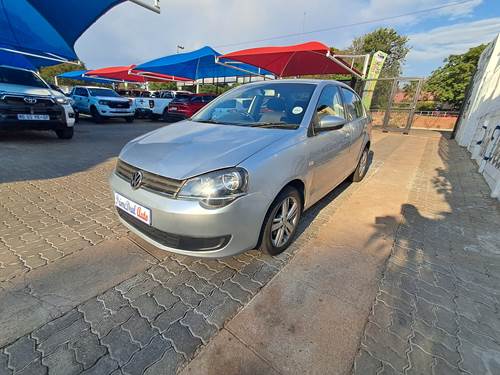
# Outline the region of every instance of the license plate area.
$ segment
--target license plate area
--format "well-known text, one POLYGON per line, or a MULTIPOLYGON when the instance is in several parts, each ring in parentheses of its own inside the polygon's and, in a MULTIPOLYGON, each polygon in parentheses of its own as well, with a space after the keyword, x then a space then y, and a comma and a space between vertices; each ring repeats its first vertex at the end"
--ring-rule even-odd
POLYGON ((115 192, 115 206, 120 209, 139 220, 151 226, 151 210, 115 192))
POLYGON ((17 119, 21 121, 46 121, 50 120, 50 116, 46 114, 17 114, 17 119))

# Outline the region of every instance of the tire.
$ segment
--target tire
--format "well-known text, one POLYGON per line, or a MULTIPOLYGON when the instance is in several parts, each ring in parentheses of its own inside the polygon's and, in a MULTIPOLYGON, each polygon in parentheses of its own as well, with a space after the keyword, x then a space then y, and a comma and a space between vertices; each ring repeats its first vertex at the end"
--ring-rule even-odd
POLYGON ((369 168, 369 148, 370 147, 366 146, 363 151, 357 166, 353 174, 352 175, 351 180, 354 182, 360 182, 365 176, 369 168))
POLYGON ((55 130, 56 134, 59 139, 73 139, 74 129, 73 127, 67 127, 67 128, 55 130))
POLYGON ((74 114, 75 112, 75 123, 79 123, 80 119, 79 112, 75 111, 74 114))
POLYGON ((161 119, 164 122, 170 122, 168 111, 168 108, 165 108, 162 114, 161 119))
POLYGON ((272 256, 278 255, 287 249, 292 242, 297 230, 298 225, 302 212, 302 200, 298 190, 288 185, 279 193, 269 209, 266 215, 261 233, 259 246, 260 250, 272 256), (294 210, 295 214, 286 221, 291 225, 284 225, 282 217, 285 201, 288 201, 288 217, 293 208, 290 204, 295 204, 294 210), (278 228, 273 231, 273 222, 278 228), (280 236, 279 231, 282 231, 280 236))
POLYGON ((134 121, 134 117, 130 116, 126 117, 125 118, 126 122, 128 123, 132 123, 134 121))
POLYGON ((101 123, 103 122, 103 118, 99 113, 96 108, 97 107, 92 106, 90 109, 90 112, 94 122, 97 123, 101 123))

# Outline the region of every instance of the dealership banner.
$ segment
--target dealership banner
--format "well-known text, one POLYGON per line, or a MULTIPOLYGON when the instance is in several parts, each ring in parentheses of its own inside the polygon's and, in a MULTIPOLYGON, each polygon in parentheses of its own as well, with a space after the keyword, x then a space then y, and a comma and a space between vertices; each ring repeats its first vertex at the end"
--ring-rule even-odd
POLYGON ((371 104, 375 87, 383 66, 388 55, 388 54, 381 51, 378 51, 374 53, 366 80, 362 96, 362 101, 366 108, 370 109, 371 104))

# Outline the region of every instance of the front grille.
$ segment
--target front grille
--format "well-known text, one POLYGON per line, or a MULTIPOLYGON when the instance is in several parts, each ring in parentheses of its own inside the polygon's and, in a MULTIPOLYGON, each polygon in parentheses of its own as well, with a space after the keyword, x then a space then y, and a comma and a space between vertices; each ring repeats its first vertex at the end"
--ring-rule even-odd
POLYGON ((178 235, 165 232, 144 223, 121 209, 117 208, 118 214, 123 220, 136 229, 154 241, 164 246, 181 250, 194 251, 207 251, 220 249, 227 245, 231 237, 230 235, 222 236, 218 237, 204 238, 191 237, 178 235))
MULTIPOLYGON (((143 181, 141 187, 151 191, 176 197, 184 181, 169 178, 141 170, 143 174, 143 181)), ((129 182, 130 182, 134 173, 140 170, 140 169, 124 162, 122 160, 118 160, 115 171, 118 176, 129 182)))
POLYGON ((5 95, 2 98, 4 104, 18 106, 42 107, 51 107, 57 105, 51 98, 47 98, 35 97, 27 96, 27 97, 36 99, 36 103, 32 104, 28 103, 24 100, 25 96, 5 95))
POLYGON ((125 102, 109 101, 108 104, 109 107, 112 108, 118 109, 121 108, 130 108, 130 104, 127 100, 127 102, 125 102))

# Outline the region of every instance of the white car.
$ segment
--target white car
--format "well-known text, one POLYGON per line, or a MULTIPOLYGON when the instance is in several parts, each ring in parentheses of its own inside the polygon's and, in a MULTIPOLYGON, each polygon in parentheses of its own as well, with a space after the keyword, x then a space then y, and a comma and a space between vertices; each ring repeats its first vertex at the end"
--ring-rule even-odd
POLYGON ((136 113, 142 117, 147 117, 144 115, 148 114, 150 118, 154 120, 165 119, 167 116, 167 110, 168 106, 173 99, 185 95, 193 95, 187 91, 162 90, 154 93, 153 97, 145 98, 135 98, 136 113))
POLYGON ((74 102, 73 106, 78 115, 81 113, 91 115, 94 121, 98 123, 102 122, 107 118, 123 118, 128 122, 133 122, 135 113, 135 107, 132 99, 124 98, 120 96, 117 92, 111 89, 102 87, 76 86, 71 91, 70 95, 74 102))
POLYGON ((0 130, 20 130, 24 129, 35 130, 53 130, 60 139, 72 139, 74 130, 75 113, 71 105, 71 100, 59 91, 54 90, 35 72, 25 69, 0 65, 0 130))

